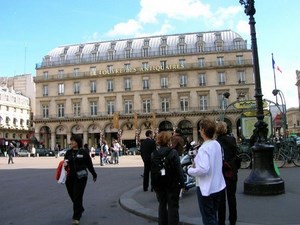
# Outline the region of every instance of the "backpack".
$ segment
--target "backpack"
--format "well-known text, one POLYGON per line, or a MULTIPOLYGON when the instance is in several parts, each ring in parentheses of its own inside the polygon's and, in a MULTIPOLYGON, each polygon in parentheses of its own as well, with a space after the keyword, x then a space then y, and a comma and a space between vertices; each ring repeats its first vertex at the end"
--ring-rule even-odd
POLYGON ((172 174, 172 166, 171 161, 172 160, 168 159, 168 156, 173 149, 168 149, 166 154, 164 155, 158 154, 160 153, 156 150, 152 152, 151 157, 151 184, 154 189, 161 187, 165 187, 170 185, 171 184, 172 174))

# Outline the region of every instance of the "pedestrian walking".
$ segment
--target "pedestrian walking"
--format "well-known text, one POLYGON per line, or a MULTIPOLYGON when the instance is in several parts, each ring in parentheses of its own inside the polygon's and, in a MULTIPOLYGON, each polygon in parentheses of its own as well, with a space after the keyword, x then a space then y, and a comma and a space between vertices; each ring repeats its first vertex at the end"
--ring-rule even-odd
POLYGON ((13 158, 15 154, 15 147, 11 142, 8 148, 8 164, 12 163, 13 164, 14 164, 13 159, 13 158))
POLYGON ((215 122, 207 118, 204 119, 199 122, 200 128, 200 134, 204 141, 204 142, 200 147, 192 165, 192 167, 188 169, 188 173, 196 178, 197 193, 199 209, 202 216, 202 221, 204 225, 218 225, 217 213, 220 202, 221 194, 224 190, 226 186, 222 171, 223 161, 222 156, 222 152, 220 144, 215 140, 213 140, 216 128, 215 122))
MULTIPOLYGON (((154 140, 153 139, 153 133, 150 129, 145 132, 146 138, 144 141, 142 141, 140 149, 142 159, 144 164, 143 183, 143 190, 148 192, 150 174, 151 168, 151 155, 154 150, 156 150, 156 144, 154 140)), ((153 190, 152 186, 151 188, 151 192, 153 190)))
POLYGON ((217 140, 220 144, 223 150, 223 156, 224 160, 230 167, 225 169, 231 171, 224 171, 225 168, 223 168, 223 174, 225 179, 226 187, 225 191, 222 192, 221 197, 220 205, 218 211, 218 225, 225 225, 226 215, 226 196, 227 198, 229 213, 229 219, 230 225, 236 225, 237 217, 237 210, 236 195, 238 175, 238 166, 236 161, 237 159, 237 145, 236 140, 234 137, 227 134, 227 124, 221 121, 217 123, 216 130, 216 134, 217 140))
POLYGON ((72 218, 73 218, 72 224, 79 224, 81 216, 84 211, 83 202, 83 196, 85 188, 87 183, 88 175, 87 168, 92 175, 94 183, 97 179, 97 175, 93 166, 91 158, 88 152, 82 148, 82 140, 81 136, 77 135, 73 135, 71 138, 71 149, 66 152, 64 159, 64 165, 67 171, 68 171, 66 181, 66 186, 69 196, 72 201, 73 205, 73 214, 72 218))

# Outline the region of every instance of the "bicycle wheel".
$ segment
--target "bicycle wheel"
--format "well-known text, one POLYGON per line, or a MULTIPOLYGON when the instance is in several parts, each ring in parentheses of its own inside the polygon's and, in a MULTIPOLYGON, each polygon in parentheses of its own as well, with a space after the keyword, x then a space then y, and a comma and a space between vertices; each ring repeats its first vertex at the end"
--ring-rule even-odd
POLYGON ((241 158, 241 169, 245 169, 249 168, 251 161, 251 156, 250 158, 249 154, 245 153, 241 153, 237 155, 241 158))
POLYGON ((300 151, 297 151, 294 155, 292 160, 295 166, 300 167, 300 151))
POLYGON ((273 158, 274 162, 278 168, 281 168, 285 165, 286 161, 284 155, 283 155, 280 153, 274 153, 273 158))

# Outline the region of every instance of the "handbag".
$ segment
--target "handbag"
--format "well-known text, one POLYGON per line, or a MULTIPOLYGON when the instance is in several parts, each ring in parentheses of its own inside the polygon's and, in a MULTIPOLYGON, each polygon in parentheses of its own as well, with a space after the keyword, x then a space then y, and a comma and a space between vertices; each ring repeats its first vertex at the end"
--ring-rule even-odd
POLYGON ((65 184, 66 178, 67 173, 64 167, 62 167, 61 170, 59 180, 57 182, 60 184, 65 184))
POLYGON ((78 180, 79 179, 86 178, 88 175, 87 171, 84 169, 85 170, 81 170, 76 172, 78 180))

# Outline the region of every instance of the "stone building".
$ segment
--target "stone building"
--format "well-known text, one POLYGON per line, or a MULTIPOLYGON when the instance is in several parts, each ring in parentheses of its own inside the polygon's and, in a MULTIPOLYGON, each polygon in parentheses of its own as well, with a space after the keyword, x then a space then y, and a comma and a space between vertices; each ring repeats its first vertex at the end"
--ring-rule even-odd
MULTIPOLYGON (((173 130, 178 127, 182 129, 184 136, 199 141, 199 121, 204 117, 209 117, 215 120, 219 120, 227 105, 239 99, 253 99, 254 93, 254 86, 252 52, 247 43, 239 34, 228 29, 220 31, 187 33, 116 40, 60 46, 51 50, 36 67, 36 76, 34 80, 36 84, 35 134, 37 139, 47 147, 52 148, 57 144, 62 148, 67 147, 72 133, 81 134, 85 143, 91 146, 98 146, 104 138, 110 143, 112 139, 117 139, 129 148, 138 145, 141 139, 145 138, 145 131, 150 129, 156 132, 160 130, 173 130), (224 93, 230 93, 230 98, 225 97, 224 93)), ((230 126, 234 134, 238 136, 238 113, 234 110, 228 110, 224 119, 230 126)))
POLYGON ((15 91, 12 87, 8 88, 7 86, 1 86, 0 89, 0 146, 1 150, 7 149, 8 144, 12 142, 16 147, 23 146, 27 146, 29 139, 29 134, 31 129, 30 120, 31 110, 30 99, 19 92, 15 91))

